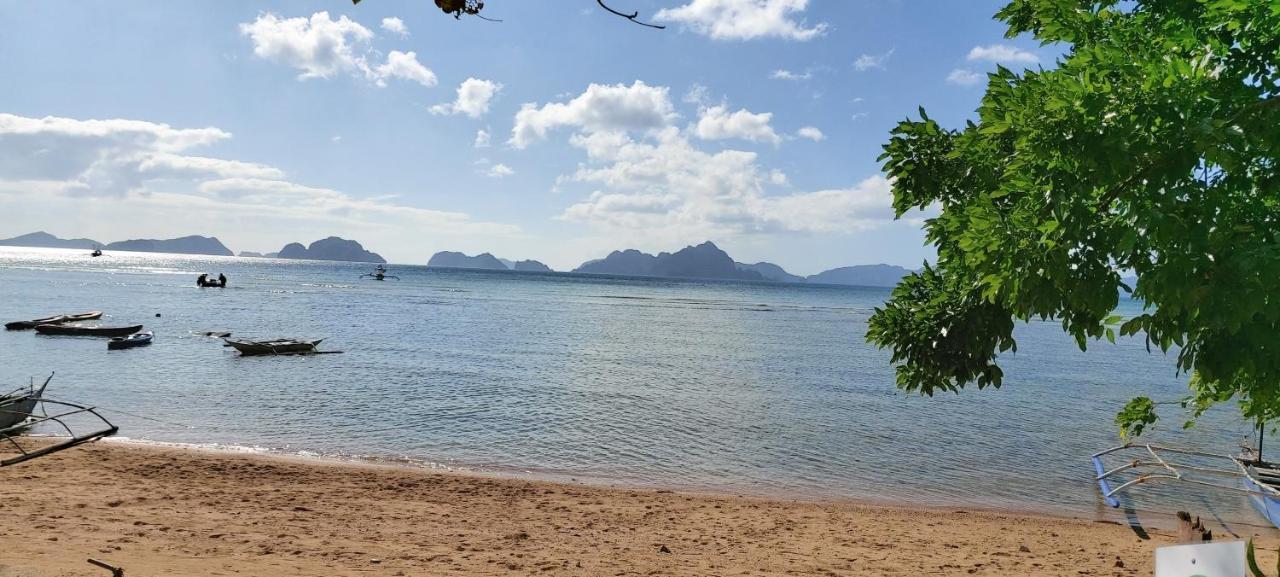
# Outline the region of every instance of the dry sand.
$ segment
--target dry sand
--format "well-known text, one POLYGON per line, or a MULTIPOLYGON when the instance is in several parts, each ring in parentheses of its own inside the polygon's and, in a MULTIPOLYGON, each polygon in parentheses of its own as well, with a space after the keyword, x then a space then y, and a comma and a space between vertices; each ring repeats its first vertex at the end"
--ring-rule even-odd
POLYGON ((98 443, 0 470, 0 577, 104 576, 109 573, 85 564, 90 556, 123 566, 129 576, 561 575, 588 576, 634 575, 1151 575, 1154 548, 1174 541, 1170 532, 1157 532, 1145 541, 1127 526, 1084 520, 989 512, 895 508, 847 503, 813 503, 594 487, 432 472, 418 469, 108 443, 98 443))

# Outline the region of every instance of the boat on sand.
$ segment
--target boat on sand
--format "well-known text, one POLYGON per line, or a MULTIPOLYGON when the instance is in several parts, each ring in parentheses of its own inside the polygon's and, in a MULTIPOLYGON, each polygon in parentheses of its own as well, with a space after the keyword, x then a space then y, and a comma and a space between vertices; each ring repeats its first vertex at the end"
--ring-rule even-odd
POLYGON ((24 321, 17 321, 6 323, 4 327, 8 330, 25 330, 32 329, 41 325, 48 325, 63 324, 73 322, 98 319, 104 314, 100 311, 85 312, 87 313, 57 315, 43 318, 24 321))
POLYGON ((35 327, 37 333, 46 335, 67 336, 119 337, 123 337, 139 332, 143 329, 143 325, 138 325, 119 327, 85 326, 73 325, 39 325, 35 327))
POLYGON ((32 383, 7 394, 0 394, 0 467, 13 465, 118 433, 118 427, 112 424, 93 407, 45 398, 43 394, 53 376, 52 374, 38 388, 32 383), (44 437, 37 443, 30 443, 23 439, 29 431, 43 425, 50 425, 62 435, 44 437))
POLYGON ((224 338, 225 343, 240 352, 243 356, 266 355, 305 354, 317 352, 316 347, 325 339, 314 339, 306 340, 287 338, 283 338, 260 341, 242 339, 224 338))
POLYGON ((122 349, 148 345, 153 341, 153 333, 150 331, 143 331, 120 337, 113 337, 107 344, 108 349, 122 349))
POLYGON ((1280 529, 1280 465, 1262 460, 1259 450, 1247 447, 1238 455, 1228 455, 1150 444, 1130 443, 1094 454, 1091 458, 1095 472, 1095 479, 1104 502, 1111 507, 1121 507, 1121 498, 1130 490, 1147 483, 1181 483, 1230 494, 1247 496, 1256 510, 1274 526, 1280 529), (1107 460, 1111 460, 1114 466, 1108 467, 1107 460))

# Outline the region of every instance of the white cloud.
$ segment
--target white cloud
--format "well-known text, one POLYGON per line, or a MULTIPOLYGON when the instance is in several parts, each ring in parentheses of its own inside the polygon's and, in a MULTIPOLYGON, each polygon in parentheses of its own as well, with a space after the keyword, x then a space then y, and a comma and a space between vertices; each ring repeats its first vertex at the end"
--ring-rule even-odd
POLYGON ((479 129, 476 134, 473 145, 474 148, 484 148, 490 146, 490 132, 486 129, 479 129))
POLYGON ((437 78, 435 74, 420 63, 417 59, 415 52, 403 52, 392 50, 387 57, 387 61, 374 69, 375 82, 380 86, 385 86, 387 78, 399 78, 416 82, 424 86, 430 87, 437 85, 437 78))
POLYGON ((339 75, 347 75, 368 80, 383 87, 389 78, 403 78, 427 86, 436 85, 436 76, 418 61, 414 52, 390 51, 384 64, 370 64, 370 58, 378 59, 372 47, 373 32, 344 15, 335 20, 324 10, 309 17, 282 18, 270 13, 261 14, 254 22, 239 24, 241 34, 250 38, 256 56, 268 61, 292 67, 300 71, 298 79, 329 78, 339 75))
POLYGON ((972 86, 981 82, 983 75, 977 72, 965 69, 954 69, 946 78, 947 82, 962 86, 972 86))
POLYGON ((824 133, 816 127, 810 126, 806 126, 797 130, 796 135, 801 138, 805 138, 815 142, 819 142, 825 139, 824 133))
POLYGON ((503 178, 514 175, 515 171, 506 165, 499 163, 491 166, 486 172, 487 176, 495 178, 503 178))
POLYGON ((667 126, 676 118, 667 87, 653 87, 637 80, 630 87, 622 84, 608 85, 591 84, 585 92, 566 103, 549 103, 540 107, 531 103, 523 105, 515 118, 510 144, 517 148, 525 148, 534 141, 546 138, 549 131, 562 127, 575 127, 590 133, 601 132, 658 129, 667 126))
POLYGON ((464 114, 471 118, 478 118, 488 112, 491 102, 501 89, 502 85, 494 81, 468 78, 459 85, 456 98, 453 102, 434 105, 430 109, 431 113, 443 115, 456 114, 464 114))
POLYGON ((1012 46, 1001 44, 995 44, 987 46, 976 46, 968 53, 967 60, 972 61, 988 61, 1006 63, 1024 63, 1028 64, 1038 62, 1039 58, 1033 53, 1012 46))
POLYGON ((93 210, 117 210, 120 214, 147 213, 151 223, 188 222, 197 214, 201 221, 222 218, 240 228, 246 218, 350 226, 405 226, 406 230, 424 227, 458 233, 515 235, 520 231, 514 226, 473 221, 465 214, 398 205, 381 200, 359 198, 334 190, 290 182, 279 168, 257 163, 192 155, 188 151, 229 139, 232 135, 216 128, 177 129, 164 124, 125 119, 85 120, 52 117, 32 118, 0 113, 0 191, 9 200, 30 205, 56 204, 69 197, 96 196, 93 210))
POLYGON ((381 24, 382 29, 405 38, 409 35, 409 31, 407 27, 401 19, 397 17, 387 17, 382 19, 381 24))
POLYGON ((799 41, 807 41, 824 34, 828 24, 820 23, 808 28, 805 22, 796 20, 793 13, 800 13, 806 9, 809 0, 691 0, 688 4, 670 9, 663 9, 656 14, 655 20, 679 23, 695 32, 717 40, 748 40, 773 37, 799 41))
POLYGON ((807 70, 803 73, 799 73, 784 69, 778 69, 771 73, 770 78, 775 79, 783 80, 802 81, 811 79, 813 73, 807 70))
POLYGON ((693 104, 704 104, 709 101, 709 88, 697 83, 693 83, 682 98, 682 102, 693 104))
POLYGON ((756 142, 767 142, 777 145, 781 139, 770 125, 772 113, 753 113, 743 108, 731 113, 725 104, 702 109, 694 132, 700 139, 707 140, 740 139, 756 142))
MULTIPOLYGON (((585 223, 595 228, 666 235, 683 240, 730 237, 735 235, 824 232, 853 232, 877 227, 893 220, 888 183, 883 177, 872 177, 850 187, 780 195, 765 194, 766 185, 783 186, 788 182, 784 173, 759 167, 757 154, 733 149, 710 153, 696 148, 678 128, 671 127, 654 134, 650 143, 627 139, 619 145, 587 153, 592 162, 578 169, 568 180, 601 187, 562 212, 561 219, 585 223)), ((570 143, 583 148, 587 143, 580 139, 570 143)))
POLYGON ((877 55, 867 54, 860 55, 853 63, 854 68, 858 71, 865 71, 873 69, 884 69, 886 61, 893 55, 895 49, 891 49, 885 53, 877 55))

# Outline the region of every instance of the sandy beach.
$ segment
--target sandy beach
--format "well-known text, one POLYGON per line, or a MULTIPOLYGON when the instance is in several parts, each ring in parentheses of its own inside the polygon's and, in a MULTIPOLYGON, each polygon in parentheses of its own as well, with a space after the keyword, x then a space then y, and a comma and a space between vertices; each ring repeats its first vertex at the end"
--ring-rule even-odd
POLYGON ((434 472, 409 468, 261 455, 247 455, 109 442, 94 444, 0 471, 0 493, 5 521, 0 524, 0 577, 43 577, 107 574, 86 564, 92 556, 124 567, 129 575, 604 575, 1150 575, 1153 548, 1174 542, 1170 532, 1153 532, 1147 541, 1126 526, 1085 520, 988 512, 912 509, 842 503, 814 503, 594 487, 434 472))

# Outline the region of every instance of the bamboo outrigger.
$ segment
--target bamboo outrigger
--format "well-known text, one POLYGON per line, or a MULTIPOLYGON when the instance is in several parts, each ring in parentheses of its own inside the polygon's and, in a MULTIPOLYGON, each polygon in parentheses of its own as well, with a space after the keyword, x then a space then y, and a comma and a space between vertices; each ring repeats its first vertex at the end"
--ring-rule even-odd
POLYGON ((44 396, 44 392, 52 378, 53 373, 38 388, 32 383, 0 397, 0 467, 10 466, 116 434, 119 428, 112 424, 93 407, 70 402, 55 400, 44 396), (18 441, 34 428, 41 426, 59 426, 69 436, 49 436, 49 443, 40 443, 35 448, 18 441))
POLYGON ((1186 483, 1220 491, 1248 496, 1255 509, 1273 525, 1280 529, 1280 465, 1263 461, 1260 449, 1247 448, 1237 456, 1148 444, 1130 443, 1095 453, 1091 458, 1096 475, 1095 479, 1105 503, 1112 507, 1119 507, 1121 503, 1117 496, 1130 489, 1148 483, 1186 483), (1109 468, 1104 464, 1104 458, 1123 454, 1128 460, 1122 464, 1109 468), (1193 461, 1197 460, 1219 462, 1222 466, 1212 466, 1193 461), (1134 473, 1132 478, 1121 477, 1128 473, 1134 473))

